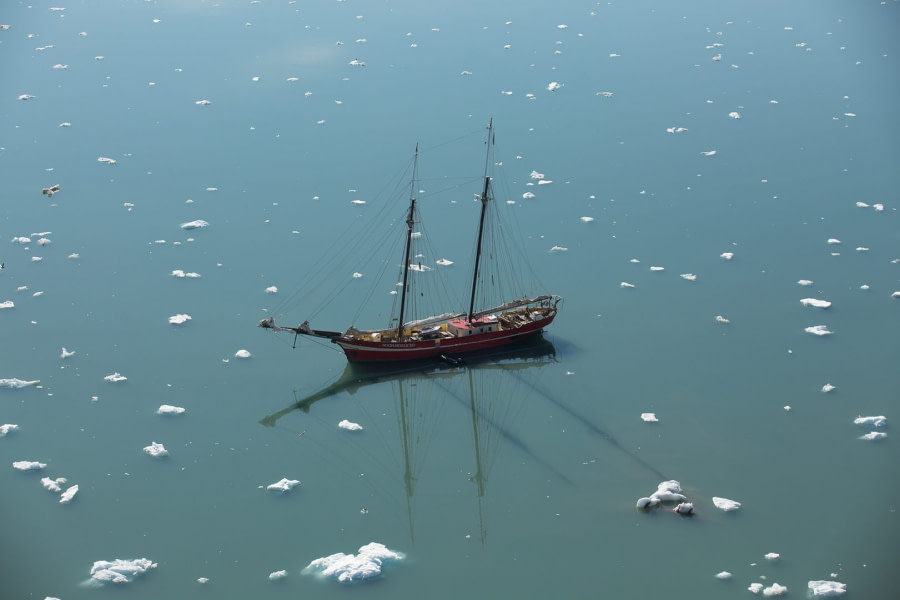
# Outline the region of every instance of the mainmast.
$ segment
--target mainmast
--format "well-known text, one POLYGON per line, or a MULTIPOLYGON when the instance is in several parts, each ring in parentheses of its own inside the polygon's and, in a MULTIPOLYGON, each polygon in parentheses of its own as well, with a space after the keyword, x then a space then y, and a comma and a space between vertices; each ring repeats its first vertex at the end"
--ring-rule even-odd
POLYGON ((401 295, 401 300, 397 331, 397 340, 400 341, 403 328, 409 267, 411 255, 411 242, 413 233, 415 208, 416 202, 415 193, 417 174, 418 144, 416 144, 410 194, 410 203, 409 210, 406 222, 407 226, 407 234, 405 254, 403 266, 403 275, 401 295))
POLYGON ((484 227, 486 218, 487 206, 490 199, 490 187, 491 179, 489 175, 490 160, 491 154, 490 150, 493 143, 492 118, 487 128, 488 133, 484 181, 484 187, 480 198, 481 204, 481 208, 473 272, 472 288, 469 308, 467 316, 467 320, 471 322, 474 317, 474 309, 482 248, 484 227))

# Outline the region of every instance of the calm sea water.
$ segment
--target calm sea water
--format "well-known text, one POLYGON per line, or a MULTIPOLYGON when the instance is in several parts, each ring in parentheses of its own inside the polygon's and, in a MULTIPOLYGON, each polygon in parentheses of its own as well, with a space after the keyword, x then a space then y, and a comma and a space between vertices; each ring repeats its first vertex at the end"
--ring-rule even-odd
MULTIPOLYGON (((160 2, 11 4, 0 15, 0 166, 2 181, 0 301, 15 304, 0 311, 0 377, 40 381, 40 386, 0 390, 0 422, 19 426, 0 440, 0 537, 4 598, 96 598, 107 591, 84 585, 94 561, 148 558, 159 566, 123 586, 133 598, 367 597, 746 597, 751 583, 786 585, 790 597, 806 595, 809 580, 835 579, 855 598, 890 598, 899 546, 896 418, 900 236, 897 221, 897 2, 546 3, 175 2, 160 2), (373 213, 379 193, 408 159, 416 142, 432 148, 482 129, 493 116, 513 213, 525 239, 523 251, 550 290, 566 298, 560 315, 536 349, 459 368, 361 376, 333 348, 269 335, 254 327, 339 248, 350 220, 373 213), (354 587, 301 572, 313 559, 356 550, 373 541, 405 555, 375 580, 354 587), (635 512, 635 501, 669 478, 679 480, 697 516, 635 512), (41 477, 64 477, 80 491, 68 506, 40 485, 41 477), (886 439, 865 441, 860 416, 886 415, 886 439), (302 482, 285 495, 264 488, 284 477, 302 482), (717 510, 714 495, 743 503, 736 513, 717 510), (46 463, 40 473, 14 470, 19 459, 46 463), (141 449, 162 442, 170 456, 155 460, 141 449), (832 301, 827 310, 800 305, 803 297, 832 301), (156 415, 162 403, 185 408, 181 416, 156 415), (820 338, 803 330, 817 324, 835 333, 820 338), (337 428, 344 418, 364 427, 359 433, 337 428), (179 226, 198 218, 210 226, 188 231, 179 226), (530 186, 532 170, 553 183, 530 186), (178 313, 192 316, 183 326, 167 323, 178 313), (55 183, 62 189, 50 199, 40 190, 55 183)), ((429 229, 441 233, 462 269, 470 231, 462 202, 429 229)), ((351 304, 335 303, 314 326, 343 329, 351 304)), ((472 155, 447 153, 446 174, 470 170, 472 155)))

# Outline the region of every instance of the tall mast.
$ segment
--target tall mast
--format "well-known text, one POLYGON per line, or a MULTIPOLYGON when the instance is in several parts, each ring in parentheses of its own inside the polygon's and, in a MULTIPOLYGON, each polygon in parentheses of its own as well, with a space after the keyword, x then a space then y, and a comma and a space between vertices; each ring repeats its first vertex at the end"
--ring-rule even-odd
POLYGON ((474 315, 474 309, 482 248, 484 227, 486 216, 488 202, 490 199, 490 185, 491 179, 489 175, 491 148, 493 142, 492 119, 491 119, 487 128, 488 133, 485 168, 484 183, 483 190, 480 198, 481 204, 481 208, 473 272, 472 288, 467 320, 472 322, 474 315))
POLYGON ((407 235, 404 262, 403 265, 403 277, 401 295, 401 303, 400 307, 397 331, 397 340, 400 341, 402 334, 404 319, 405 306, 407 294, 407 287, 409 267, 411 255, 411 242, 414 224, 415 204, 416 204, 415 191, 417 175, 418 143, 416 145, 410 193, 410 202, 408 214, 406 222, 407 226, 407 235))

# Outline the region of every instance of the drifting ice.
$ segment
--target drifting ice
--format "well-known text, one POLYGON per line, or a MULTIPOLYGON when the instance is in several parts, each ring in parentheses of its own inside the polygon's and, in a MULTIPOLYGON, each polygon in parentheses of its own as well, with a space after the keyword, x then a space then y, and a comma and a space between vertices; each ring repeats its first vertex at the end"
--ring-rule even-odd
POLYGON ((315 573, 325 577, 333 578, 340 582, 349 583, 368 580, 381 575, 383 565, 389 561, 398 561, 404 558, 402 554, 390 550, 380 543, 373 542, 359 548, 358 555, 339 553, 314 560, 304 569, 303 573, 315 573))

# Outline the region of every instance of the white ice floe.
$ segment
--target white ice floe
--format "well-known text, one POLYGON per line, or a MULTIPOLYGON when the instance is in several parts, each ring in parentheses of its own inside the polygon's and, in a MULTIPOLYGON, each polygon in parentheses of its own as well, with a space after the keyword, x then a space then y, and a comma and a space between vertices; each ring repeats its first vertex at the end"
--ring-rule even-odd
POLYGON ((730 320, 721 315, 717 315, 715 318, 716 322, 722 324, 729 324, 730 320))
POLYGON ((556 245, 554 245, 550 250, 551 253, 562 252, 568 251, 568 247, 563 247, 556 245))
POLYGON ((530 199, 535 198, 535 194, 529 191, 524 193, 523 192, 522 198, 525 199, 530 199))
POLYGON ((242 358, 246 359, 251 357, 251 353, 248 350, 244 349, 239 349, 235 354, 236 359, 237 358, 242 358))
POLYGON ((40 380, 33 380, 29 381, 16 378, 9 378, 5 379, 0 379, 0 388, 7 388, 18 389, 26 387, 37 386, 40 384, 40 380))
POLYGON ((662 502, 684 502, 687 498, 681 494, 682 489, 679 482, 676 480, 669 480, 660 483, 656 491, 650 497, 651 499, 655 498, 662 502))
POLYGON ((708 151, 700 151, 703 156, 711 157, 709 156, 714 156, 718 153, 717 152, 716 150, 712 150, 708 151))
POLYGON ((772 561, 776 560, 780 558, 780 554, 778 553, 771 552, 764 555, 764 556, 767 560, 772 561))
POLYGON ((345 419, 339 422, 338 427, 350 431, 359 431, 364 430, 362 426, 358 424, 345 419))
POLYGON ((625 283, 624 281, 620 283, 620 287, 623 288, 634 288, 635 286, 636 285, 626 282, 625 283))
POLYGON ((188 278, 192 279, 199 278, 202 276, 198 273, 194 272, 187 272, 177 269, 172 271, 171 276, 178 278, 188 278))
POLYGON ((145 558, 129 560, 117 559, 113 561, 95 561, 90 571, 90 578, 98 582, 110 582, 118 584, 123 584, 131 582, 134 578, 143 574, 150 569, 157 567, 157 564, 145 558))
POLYGON ((184 323, 192 319, 191 315, 183 314, 176 314, 168 318, 168 322, 171 324, 179 325, 184 323))
POLYGON ((265 293, 271 294, 275 294, 278 292, 278 288, 275 286, 270 286, 265 289, 265 293))
POLYGON ((720 254, 720 258, 727 260, 732 260, 734 256, 734 252, 724 252, 720 254))
POLYGON ((180 407, 164 404, 157 409, 157 414, 162 415, 176 415, 183 414, 186 410, 182 407, 180 407))
POLYGON ((730 579, 732 578, 732 574, 730 572, 726 571, 721 571, 715 575, 716 578, 721 579, 730 579))
POLYGON ((269 580, 274 581, 281 580, 287 576, 287 570, 280 570, 278 571, 274 571, 268 575, 269 580))
POLYGON ((863 440, 870 441, 885 439, 888 433, 875 431, 872 431, 867 433, 859 438, 863 440))
POLYGON ((33 471, 40 470, 44 469, 47 465, 43 463, 36 461, 16 461, 12 463, 14 469, 22 471, 33 471))
POLYGON ((800 303, 805 306, 809 306, 826 309, 830 307, 832 303, 829 301, 812 298, 805 298, 800 300, 800 303))
POLYGON ((195 220, 193 221, 184 223, 180 226, 182 229, 189 230, 206 227, 210 224, 204 220, 195 220))
POLYGON ((764 587, 762 583, 755 582, 750 584, 748 588, 749 591, 755 594, 758 594, 763 588, 764 587))
POLYGON ((124 376, 117 372, 113 372, 115 373, 108 375, 104 377, 104 380, 110 382, 123 382, 127 380, 127 377, 124 376))
POLYGON ((665 270, 665 268, 660 266, 651 266, 650 269, 650 271, 655 272, 660 272, 665 270))
POLYGON ((834 333, 826 328, 828 327, 824 325, 817 325, 815 326, 806 327, 804 330, 808 333, 819 336, 824 336, 829 335, 834 333))
POLYGON ((797 283, 802 286, 810 286, 814 283, 813 282, 812 280, 802 279, 797 281, 797 283))
POLYGON ((355 272, 352 274, 352 278, 357 279, 362 278, 363 276, 363 274, 359 272, 355 272))
POLYGON ((842 243, 840 239, 834 238, 829 238, 827 241, 828 244, 834 245, 838 245, 842 243))
POLYGON ((284 493, 292 489, 302 483, 298 480, 291 480, 286 478, 282 478, 282 479, 275 483, 268 485, 266 489, 269 491, 278 491, 284 493))
POLYGON ((788 592, 788 588, 775 582, 771 586, 765 587, 762 591, 764 596, 769 597, 776 596, 780 596, 788 592))
POLYGON ((31 238, 26 236, 14 236, 11 241, 15 244, 27 244, 32 242, 31 238))
POLYGON ((7 300, 9 301, 0 302, 0 309, 14 308, 14 303, 15 302, 7 300))
POLYGON ((822 393, 827 393, 833 391, 837 387, 829 383, 826 383, 821 389, 822 393))
POLYGON ((106 163, 110 165, 114 165, 116 164, 116 160, 111 158, 100 156, 102 157, 98 157, 97 161, 102 163, 106 163))
POLYGON ((67 478, 61 477, 56 479, 52 479, 49 477, 45 477, 41 479, 41 484, 49 491, 55 493, 62 493, 62 488, 61 486, 67 482, 67 478))
POLYGON ((738 112, 734 111, 731 111, 728 116, 733 119, 739 119, 742 117, 741 116, 738 112))
POLYGON ((589 223, 594 221, 594 217, 585 216, 581 216, 583 217, 580 217, 580 220, 585 223, 589 223))
POLYGON ((672 511, 676 513, 685 516, 690 516, 694 514, 694 507, 693 503, 687 502, 682 502, 677 505, 672 511))
POLYGON ((373 542, 359 548, 358 555, 339 553, 313 560, 302 572, 318 574, 324 577, 335 579, 340 582, 349 583, 376 578, 382 574, 383 567, 386 563, 403 560, 403 554, 390 550, 382 544, 373 542))
POLYGON ((684 274, 680 274, 680 277, 686 280, 690 281, 694 281, 698 278, 695 274, 689 273, 682 273, 684 274))
POLYGON ((449 266, 453 264, 453 261, 443 258, 436 260, 436 264, 443 266, 449 266))
POLYGON ((642 413, 640 417, 645 422, 658 422, 658 419, 655 413, 642 413))
POLYGON ((846 584, 835 581, 825 580, 814 580, 808 582, 808 588, 811 592, 813 596, 836 596, 844 594, 846 591, 846 584))
POLYGON ((75 354, 75 351, 69 351, 64 347, 62 347, 61 352, 60 358, 65 359, 69 358, 75 354))
POLYGON ((735 511, 741 507, 741 503, 736 501, 721 497, 713 497, 712 499, 715 506, 721 510, 727 512, 735 511))
POLYGON ((643 497, 637 500, 636 504, 636 508, 644 510, 649 510, 658 507, 661 501, 657 498, 643 497))
POLYGON ((149 455, 156 458, 160 458, 167 457, 169 454, 167 450, 163 444, 153 441, 150 446, 143 447, 143 451, 149 455))
POLYGON ((211 101, 204 99, 202 99, 194 102, 196 105, 205 106, 211 105, 211 101))
POLYGON ((77 484, 70 487, 64 491, 61 495, 59 502, 62 504, 69 504, 78 492, 80 487, 77 484))
POLYGON ((8 423, 0 425, 0 437, 4 437, 11 432, 16 431, 20 428, 17 424, 10 424, 8 423))
POLYGON ((563 87, 560 83, 553 81, 555 82, 550 82, 547 87, 547 91, 553 92, 563 87))
POLYGON ((876 427, 884 427, 887 421, 885 416, 860 416, 854 419, 854 424, 858 425, 876 427))
POLYGON ((673 134, 680 133, 688 131, 688 128, 682 127, 670 127, 666 129, 667 133, 673 134))

